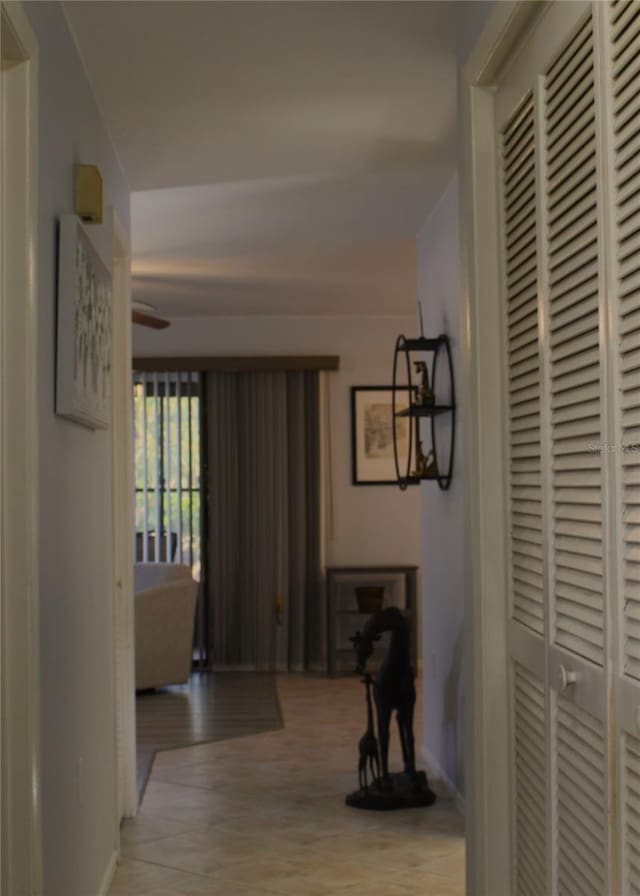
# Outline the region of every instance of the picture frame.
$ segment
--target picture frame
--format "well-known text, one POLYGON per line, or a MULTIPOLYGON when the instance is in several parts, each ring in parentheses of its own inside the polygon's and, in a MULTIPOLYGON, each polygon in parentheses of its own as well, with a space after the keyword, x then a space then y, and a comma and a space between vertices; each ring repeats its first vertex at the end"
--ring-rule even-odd
MULTIPOLYGON (((351 386, 351 440, 352 462, 352 484, 360 486, 369 485, 398 485, 394 458, 392 405, 394 388, 390 386, 367 386, 351 386)), ((398 457, 401 471, 406 470, 410 436, 410 420, 402 417, 398 422, 399 426, 398 457)), ((396 410, 402 410, 410 405, 410 393, 407 387, 396 387, 396 410)))
POLYGON ((112 320, 112 282, 111 273, 101 258, 79 218, 71 214, 61 216, 59 224, 56 367, 56 414, 92 429, 105 429, 109 427, 111 416, 112 320))

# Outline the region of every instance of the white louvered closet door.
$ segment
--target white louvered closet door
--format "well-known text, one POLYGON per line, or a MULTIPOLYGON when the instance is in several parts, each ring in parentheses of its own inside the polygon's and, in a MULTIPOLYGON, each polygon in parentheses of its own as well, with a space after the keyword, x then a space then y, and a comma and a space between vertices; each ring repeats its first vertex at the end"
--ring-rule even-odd
POLYGON ((603 395, 606 348, 603 327, 604 280, 602 204, 598 172, 602 163, 599 138, 593 11, 590 3, 554 3, 548 9, 508 70, 496 97, 496 120, 501 192, 504 322, 510 553, 510 661, 514 811, 513 827, 514 893, 523 896, 614 896, 610 815, 613 806, 610 767, 608 684, 611 669, 607 646, 607 482, 600 450, 607 424, 603 395))
POLYGON ((546 67, 541 85, 542 159, 541 167, 543 255, 546 278, 543 290, 548 327, 544 347, 546 371, 545 398, 549 408, 549 645, 548 668, 550 689, 552 773, 555 777, 552 800, 555 873, 559 896, 608 896, 612 893, 608 818, 611 804, 607 727, 607 659, 604 646, 607 628, 606 501, 602 446, 605 441, 603 386, 606 362, 600 346, 606 335, 601 328, 601 305, 604 299, 604 271, 602 231, 601 166, 596 123, 596 85, 593 17, 591 10, 559 55, 546 67))

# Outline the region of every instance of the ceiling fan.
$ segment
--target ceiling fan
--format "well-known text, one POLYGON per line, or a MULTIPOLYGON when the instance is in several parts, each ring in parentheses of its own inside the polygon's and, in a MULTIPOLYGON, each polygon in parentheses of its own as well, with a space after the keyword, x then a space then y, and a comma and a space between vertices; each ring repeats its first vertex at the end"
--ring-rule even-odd
POLYGON ((154 306, 140 301, 132 301, 132 323, 154 329, 163 329, 170 326, 170 322, 147 312, 151 312, 155 311, 154 306))

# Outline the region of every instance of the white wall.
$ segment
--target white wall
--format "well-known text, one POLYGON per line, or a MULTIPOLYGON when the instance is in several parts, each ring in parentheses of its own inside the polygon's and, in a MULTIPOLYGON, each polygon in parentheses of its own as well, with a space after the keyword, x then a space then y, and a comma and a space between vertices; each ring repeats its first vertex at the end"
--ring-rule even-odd
POLYGON ((421 486, 423 539, 422 552, 422 629, 424 721, 423 748, 428 760, 459 795, 464 796, 464 712, 463 671, 466 660, 463 641, 465 610, 465 584, 464 577, 466 544, 464 523, 465 503, 463 474, 465 397, 460 387, 463 323, 461 319, 462 287, 460 277, 461 255, 459 217, 459 180, 462 164, 461 141, 462 134, 461 71, 492 9, 494 0, 457 0, 458 141, 458 171, 446 188, 439 202, 428 217, 417 238, 418 296, 422 307, 427 334, 445 332, 449 337, 453 353, 454 375, 457 379, 457 420, 453 478, 449 491, 443 492, 426 483, 421 486))
POLYGON ((255 318, 179 319, 163 332, 134 327, 134 356, 301 355, 340 355, 340 370, 330 374, 331 436, 333 467, 333 528, 328 544, 328 563, 338 565, 361 564, 420 564, 420 494, 416 486, 403 493, 395 486, 352 486, 351 474, 350 385, 385 385, 391 382, 394 346, 398 332, 415 333, 416 324, 414 316, 384 317, 341 317, 255 318))
MULTIPOLYGON (((459 792, 463 793, 463 742, 462 637, 464 613, 464 492, 461 471, 462 446, 458 427, 456 433, 453 476, 449 490, 443 492, 433 483, 421 484, 423 537, 422 544, 422 633, 424 724, 424 744, 429 758, 459 792)), ((458 184, 455 176, 418 235, 418 294, 422 306, 426 333, 430 335, 447 334, 451 344, 455 377, 460 368, 460 294, 458 226, 458 184)), ((446 438, 439 438, 439 452, 446 451, 446 438)), ((457 390, 457 406, 465 400, 457 390)))
POLYGON ((457 0, 457 22, 456 27, 457 55, 458 69, 466 61, 491 11, 496 0, 457 0))
MULTIPOLYGON (((112 454, 110 431, 91 431, 54 415, 55 361, 56 223, 59 216, 73 211, 73 165, 75 161, 97 164, 103 175, 105 206, 114 205, 127 232, 129 227, 128 192, 58 2, 24 4, 40 46, 39 297, 40 509, 41 675, 44 871, 46 896, 95 896, 117 843, 113 673, 112 530, 112 454)), ((89 228, 95 242, 107 262, 111 255, 111 230, 107 223, 89 228)))

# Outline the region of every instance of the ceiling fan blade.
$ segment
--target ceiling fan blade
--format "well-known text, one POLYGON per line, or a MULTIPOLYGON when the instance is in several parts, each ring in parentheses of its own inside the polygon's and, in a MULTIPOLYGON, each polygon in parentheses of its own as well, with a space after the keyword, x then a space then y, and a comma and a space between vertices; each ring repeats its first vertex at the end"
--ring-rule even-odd
POLYGON ((163 329, 170 326, 170 322, 166 320, 153 316, 145 314, 135 310, 132 310, 132 322, 140 325, 155 329, 163 329))

